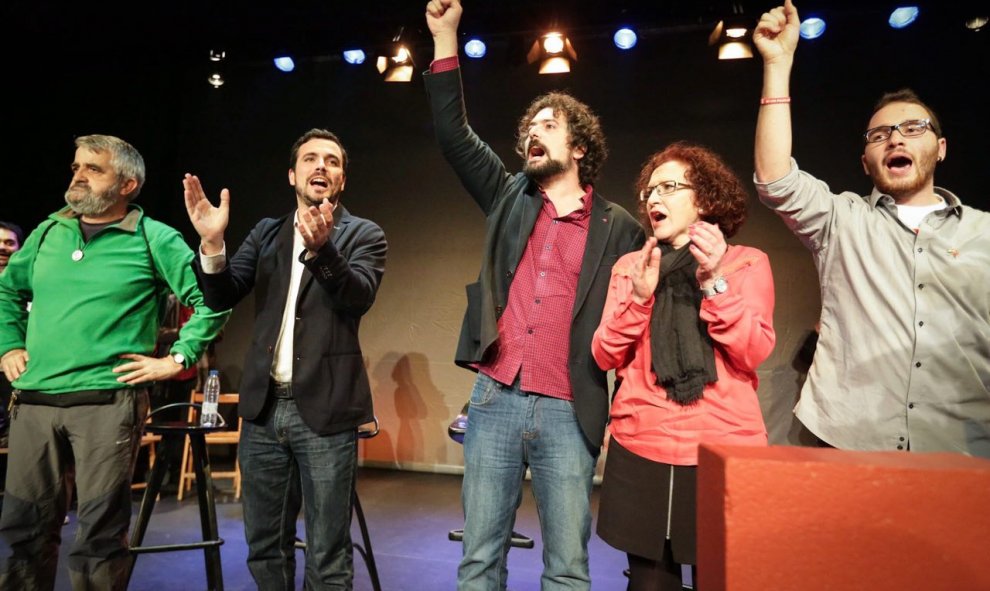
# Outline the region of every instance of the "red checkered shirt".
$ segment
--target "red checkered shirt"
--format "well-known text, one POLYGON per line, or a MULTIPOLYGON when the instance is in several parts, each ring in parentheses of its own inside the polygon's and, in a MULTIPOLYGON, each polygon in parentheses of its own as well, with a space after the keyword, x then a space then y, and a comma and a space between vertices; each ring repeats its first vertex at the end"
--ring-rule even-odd
POLYGON ((588 231, 593 189, 589 186, 582 198, 582 208, 559 217, 553 204, 543 193, 543 205, 513 278, 505 312, 498 320, 499 338, 486 360, 478 365, 478 370, 503 384, 512 384, 519 375, 521 390, 573 401, 568 365, 573 310, 588 231))

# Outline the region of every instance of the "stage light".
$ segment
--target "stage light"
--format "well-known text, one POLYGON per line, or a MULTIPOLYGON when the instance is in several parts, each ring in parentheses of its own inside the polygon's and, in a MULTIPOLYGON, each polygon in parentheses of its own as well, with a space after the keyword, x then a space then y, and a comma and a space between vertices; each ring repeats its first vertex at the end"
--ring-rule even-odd
POLYGON ((815 39, 822 36, 826 29, 826 24, 823 19, 816 17, 812 17, 804 20, 800 26, 800 36, 803 38, 808 40, 815 39))
POLYGON ((415 65, 410 51, 402 40, 403 28, 400 28, 386 52, 377 58, 376 67, 386 82, 407 82, 411 81, 415 65))
POLYGON ((536 62, 540 63, 539 70, 540 74, 570 73, 571 61, 577 61, 577 54, 569 39, 561 32, 550 32, 535 41, 527 55, 527 62, 531 64, 536 62))
POLYGON ((215 88, 220 88, 225 82, 222 72, 223 68, 222 62, 225 60, 226 54, 222 48, 214 48, 209 50, 209 60, 211 64, 210 68, 212 72, 207 79, 208 83, 215 88))
POLYGON ((487 49, 486 44, 478 38, 473 38, 465 43, 464 48, 465 53, 468 57, 476 59, 482 58, 486 55, 487 49))
POLYGON ((346 63, 354 65, 363 64, 366 59, 366 55, 364 51, 360 49, 351 49, 343 51, 343 58, 346 63))
POLYGON ((281 70, 280 71, 288 73, 293 71, 295 67, 294 61, 291 57, 287 56, 281 56, 274 59, 274 63, 277 69, 281 70))
POLYGON ((634 30, 624 26, 616 31, 613 36, 613 41, 616 47, 623 50, 627 50, 632 48, 637 44, 638 38, 634 30))
POLYGON ((724 20, 718 22, 709 37, 708 45, 718 45, 718 60, 745 59, 753 58, 753 50, 748 40, 750 33, 749 28, 741 15, 735 15, 728 26, 724 20))
POLYGON ((983 29, 986 25, 990 19, 986 16, 976 16, 969 18, 965 21, 965 25, 967 29, 974 31, 979 31, 983 29))
POLYGON ((897 7, 891 14, 888 21, 890 26, 896 29, 904 28, 913 23, 919 15, 919 8, 916 6, 910 6, 906 7, 897 7))

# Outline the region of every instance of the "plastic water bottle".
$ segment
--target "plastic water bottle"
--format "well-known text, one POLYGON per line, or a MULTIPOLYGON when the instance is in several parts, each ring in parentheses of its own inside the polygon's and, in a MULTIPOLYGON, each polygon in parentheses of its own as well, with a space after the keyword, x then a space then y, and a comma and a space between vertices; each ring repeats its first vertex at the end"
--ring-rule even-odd
POLYGON ((207 427, 213 427, 217 425, 218 421, 218 406, 220 390, 220 382, 218 370, 210 370, 204 390, 204 398, 201 409, 200 420, 200 426, 207 427))

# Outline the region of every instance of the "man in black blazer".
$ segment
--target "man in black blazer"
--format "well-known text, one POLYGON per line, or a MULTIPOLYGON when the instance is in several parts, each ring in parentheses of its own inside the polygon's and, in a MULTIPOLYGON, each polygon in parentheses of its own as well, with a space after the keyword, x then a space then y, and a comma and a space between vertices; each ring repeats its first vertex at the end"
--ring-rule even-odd
POLYGON ((523 172, 512 175, 491 148, 477 137, 467 122, 457 59, 457 30, 462 10, 458 0, 431 0, 425 12, 436 50, 429 74, 424 74, 438 140, 444 155, 467 190, 486 215, 486 237, 479 281, 467 287, 468 303, 455 362, 480 372, 471 396, 464 447, 465 467, 462 495, 465 516, 463 558, 458 571, 458 589, 504 589, 507 581, 506 554, 526 468, 530 469, 544 546, 543 589, 589 589, 587 545, 591 526, 590 500, 595 464, 601 448, 609 403, 606 375, 591 357, 590 342, 600 321, 612 266, 618 257, 643 245, 644 233, 638 222, 621 207, 605 200, 591 187, 607 154, 599 121, 588 107, 567 94, 553 93, 536 98, 520 121, 517 151, 524 159, 523 172))
POLYGON ((338 201, 346 183, 347 154, 339 139, 329 131, 314 128, 299 138, 291 149, 288 181, 295 191, 297 210, 278 219, 262 219, 231 258, 226 257, 223 235, 229 217, 229 191, 222 189, 219 208, 209 204, 198 177, 188 174, 183 181, 188 214, 202 241, 195 271, 209 307, 229 310, 253 289, 256 297, 254 336, 245 359, 240 388, 239 414, 245 419, 238 451, 243 480, 242 493, 249 568, 260 590, 294 590, 295 559, 294 554, 295 524, 301 504, 305 506, 306 552, 306 589, 351 588, 353 575, 350 529, 351 501, 357 458, 356 428, 374 420, 371 392, 358 337, 359 320, 372 306, 384 271, 387 248, 384 232, 374 222, 351 215, 338 201))

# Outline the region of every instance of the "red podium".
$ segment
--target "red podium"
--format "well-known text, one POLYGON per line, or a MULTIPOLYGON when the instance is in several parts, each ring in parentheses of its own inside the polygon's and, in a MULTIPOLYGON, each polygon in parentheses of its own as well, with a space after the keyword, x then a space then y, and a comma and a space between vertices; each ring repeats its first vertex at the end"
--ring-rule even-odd
POLYGON ((950 453, 858 452, 829 449, 777 446, 765 448, 705 445, 700 449, 698 477, 698 579, 703 591, 740 591, 791 590, 800 591, 868 589, 872 591, 939 590, 990 590, 990 461, 950 453))

